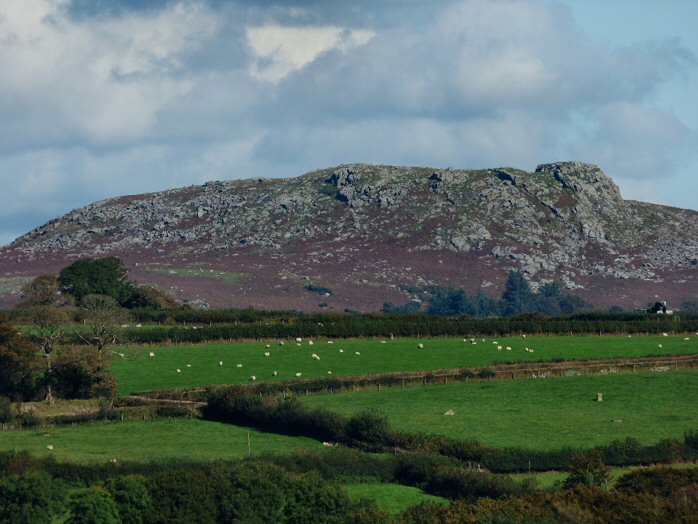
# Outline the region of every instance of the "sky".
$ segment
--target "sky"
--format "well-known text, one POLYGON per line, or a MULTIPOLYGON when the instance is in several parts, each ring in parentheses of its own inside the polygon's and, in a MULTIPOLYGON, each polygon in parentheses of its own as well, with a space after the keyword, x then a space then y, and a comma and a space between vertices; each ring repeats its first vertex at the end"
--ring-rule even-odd
POLYGON ((598 164, 620 186, 623 197, 698 210, 698 11, 696 0, 385 0, 381 1, 165 0, 0 0, 0 246, 67 211, 106 198, 236 178, 297 176, 314 169, 354 162, 464 168, 511 166, 533 171, 538 163, 575 160, 598 164))

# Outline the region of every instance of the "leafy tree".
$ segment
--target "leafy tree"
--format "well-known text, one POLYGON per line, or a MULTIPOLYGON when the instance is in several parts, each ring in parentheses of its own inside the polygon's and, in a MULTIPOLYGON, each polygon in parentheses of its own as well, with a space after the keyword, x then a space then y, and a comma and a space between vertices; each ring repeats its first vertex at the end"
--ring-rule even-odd
POLYGON ((58 280, 54 275, 43 275, 35 278, 30 282, 22 287, 21 292, 22 300, 19 305, 19 308, 39 306, 61 306, 70 305, 72 301, 71 297, 61 292, 58 280))
POLYGON ((86 295, 107 295, 121 303, 129 297, 132 291, 132 286, 127 279, 127 270, 120 259, 116 257, 109 257, 100 259, 82 259, 75 262, 61 271, 58 278, 62 291, 72 295, 80 304, 86 295))
POLYGON ((179 308, 180 304, 171 296, 151 286, 143 285, 138 286, 134 286, 129 296, 123 301, 122 306, 129 309, 140 308, 147 309, 162 310, 166 309, 170 310, 179 308))
POLYGON ((112 397, 116 390, 116 384, 115 377, 108 371, 112 353, 99 351, 95 346, 63 346, 56 356, 53 368, 53 383, 56 395, 62 398, 80 398, 103 397, 108 398, 112 397))
POLYGON ((386 415, 375 409, 367 409, 356 414, 349 420, 346 429, 347 436, 357 442, 371 446, 381 445, 385 444, 390 440, 391 432, 386 415))
POLYGON ((76 491, 72 494, 69 501, 70 517, 66 520, 66 524, 120 524, 121 522, 116 504, 110 493, 104 488, 100 486, 93 486, 76 491))
POLYGON ((536 298, 528 282, 520 271, 510 271, 505 290, 502 296, 504 303, 505 314, 512 315, 529 312, 533 312, 537 310, 536 298))
POLYGON ((432 295, 429 302, 428 314, 436 316, 458 316, 464 314, 465 309, 466 295, 464 290, 450 287, 444 288, 438 287, 432 290, 432 295))
POLYGON ((36 395, 44 366, 37 347, 24 337, 18 333, 15 327, 8 323, 1 323, 0 328, 0 394, 16 401, 31 400, 36 395))
POLYGON ((152 505, 152 501, 147 488, 147 478, 135 475, 123 476, 112 477, 103 482, 105 488, 111 495, 118 508, 119 514, 122 524, 141 524, 145 522, 145 518, 152 505))
POLYGON ((11 475, 0 478, 0 524, 31 524, 50 523, 61 514, 64 508, 65 493, 64 486, 44 472, 31 472, 23 475, 11 475))
POLYGON ((605 465, 602 455, 598 450, 592 449, 592 450, 576 452, 570 459, 570 473, 564 484, 566 488, 582 485, 602 487, 607 487, 609 479, 609 468, 605 465))

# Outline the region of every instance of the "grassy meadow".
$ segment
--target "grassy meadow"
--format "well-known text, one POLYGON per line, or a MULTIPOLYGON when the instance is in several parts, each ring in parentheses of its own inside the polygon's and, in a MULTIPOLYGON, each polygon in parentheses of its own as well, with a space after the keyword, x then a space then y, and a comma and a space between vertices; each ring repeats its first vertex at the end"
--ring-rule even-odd
POLYGON ((415 487, 408 486, 398 484, 373 482, 369 483, 360 483, 344 484, 343 487, 351 499, 367 499, 375 502, 377 506, 391 514, 395 515, 410 507, 426 502, 432 502, 444 504, 449 504, 448 499, 428 494, 415 487))
POLYGON ((306 339, 298 345, 295 341, 285 341, 283 346, 274 341, 117 348, 112 368, 118 379, 119 394, 139 391, 249 382, 253 374, 258 381, 289 380, 296 379, 296 373, 301 373, 301 378, 336 376, 345 376, 402 371, 403 372, 465 367, 484 367, 503 363, 626 357, 630 358, 654 355, 698 354, 698 336, 688 337, 682 336, 614 336, 510 337, 478 339, 476 344, 453 338, 417 339, 363 339, 339 340, 315 339, 312 347, 306 339), (417 349, 420 343, 424 345, 424 350, 417 349), (534 352, 525 352, 527 346, 534 352), (314 353, 320 360, 312 359, 314 353))
POLYGON ((632 437, 647 445, 666 438, 682 438, 684 432, 698 429, 698 374, 690 372, 645 373, 463 383, 405 388, 395 388, 302 397, 302 402, 314 407, 321 407, 346 415, 370 408, 376 408, 384 412, 395 430, 439 434, 461 439, 476 439, 489 446, 500 447, 514 446, 532 449, 550 450, 565 447, 587 447, 632 437), (603 402, 595 402, 597 392, 603 392, 603 402), (443 415, 449 410, 455 411, 453 416, 443 415))
POLYGON ((238 459, 248 455, 248 432, 250 436, 250 450, 252 455, 267 453, 287 453, 299 448, 321 449, 322 444, 312 439, 265 433, 252 429, 226 424, 192 419, 178 418, 174 419, 159 419, 146 421, 100 422, 69 426, 0 432, 0 451, 27 451, 38 457, 53 456, 58 462, 87 463, 103 463, 110 460, 143 462, 180 459, 193 460, 238 459))

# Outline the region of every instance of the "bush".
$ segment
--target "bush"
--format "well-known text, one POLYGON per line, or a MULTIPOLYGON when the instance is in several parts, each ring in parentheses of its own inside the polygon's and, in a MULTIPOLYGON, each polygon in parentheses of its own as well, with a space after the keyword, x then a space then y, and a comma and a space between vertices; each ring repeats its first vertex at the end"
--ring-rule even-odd
POLYGON ((0 395, 0 423, 3 424, 11 423, 14 419, 14 412, 13 405, 12 401, 8 398, 0 395))
POLYGON ((347 437, 356 443, 372 449, 380 449, 392 442, 392 432, 389 426, 387 416, 375 409, 369 409, 360 412, 349 419, 346 428, 346 433, 347 437))
POLYGON ((141 524, 145 522, 145 518, 152 505, 152 501, 146 485, 147 481, 145 477, 133 475, 131 476, 119 476, 110 478, 104 481, 104 487, 111 495, 117 506, 120 519, 123 524, 141 524))
POLYGON ((56 481, 44 472, 31 472, 23 475, 10 475, 0 479, 0 524, 25 524, 50 523, 64 511, 65 489, 62 483, 56 481))
POLYGON ((70 497, 69 505, 70 515, 65 524, 120 524, 121 521, 119 517, 118 508, 110 493, 101 486, 92 486, 74 492, 70 497))

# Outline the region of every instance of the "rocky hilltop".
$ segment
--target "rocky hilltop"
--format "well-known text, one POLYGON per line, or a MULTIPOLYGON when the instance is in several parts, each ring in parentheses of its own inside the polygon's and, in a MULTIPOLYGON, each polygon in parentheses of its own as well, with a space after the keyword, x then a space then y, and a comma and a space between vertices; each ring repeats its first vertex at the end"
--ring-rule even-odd
POLYGON ((659 298, 675 305, 698 294, 698 212, 624 200, 614 182, 596 165, 574 162, 540 164, 533 173, 511 168, 469 170, 399 167, 356 164, 314 171, 293 179, 254 179, 223 181, 155 193, 109 199, 72 211, 28 233, 0 251, 0 287, 7 305, 17 300, 17 288, 34 275, 52 273, 81 257, 119 256, 126 262, 134 279, 153 284, 194 305, 343 310, 377 310, 387 300, 400 303, 420 297, 419 290, 430 284, 455 286, 499 296, 509 269, 523 270, 534 286, 554 279, 595 304, 637 307, 659 298))

